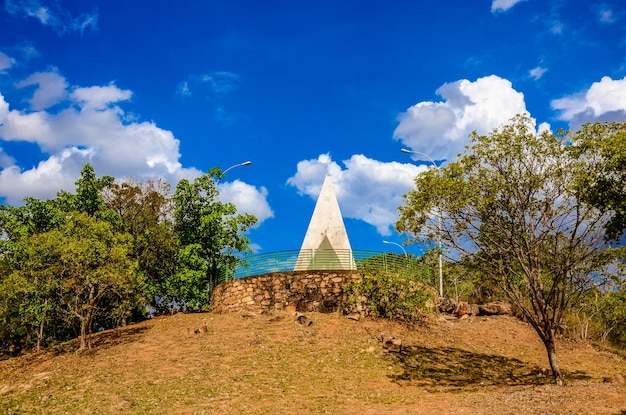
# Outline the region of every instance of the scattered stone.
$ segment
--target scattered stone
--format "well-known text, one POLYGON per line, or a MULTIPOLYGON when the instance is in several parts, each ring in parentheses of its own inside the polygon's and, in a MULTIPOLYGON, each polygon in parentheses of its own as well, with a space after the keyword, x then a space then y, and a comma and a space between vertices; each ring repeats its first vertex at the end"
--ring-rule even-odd
POLYGON ((508 315, 512 314, 512 307, 510 304, 502 302, 493 302, 482 305, 478 305, 479 315, 508 315))
POLYGON ((452 314, 454 314, 456 317, 460 318, 465 315, 470 314, 470 309, 468 303, 463 301, 460 301, 456 306, 452 314))
POLYGON ((529 368, 532 375, 549 375, 550 373, 550 369, 544 368, 536 364, 532 364, 529 368))
POLYGON ((309 326, 314 322, 311 320, 306 316, 302 314, 298 314, 296 318, 296 321, 300 324, 304 325, 305 326, 309 326))
POLYGON ((285 311, 289 313, 296 313, 296 306, 294 304, 290 304, 286 306, 285 311))
POLYGON ((377 336, 377 340, 382 343, 382 348, 390 352, 400 353, 402 350, 402 340, 393 336, 390 336, 384 333, 382 333, 377 336))
POLYGON ((347 318, 354 321, 359 321, 361 317, 362 316, 358 313, 348 314, 347 318))
POLYGON ((626 384, 626 379, 623 375, 619 374, 616 375, 602 378, 604 383, 608 383, 622 385, 626 384))
POLYGON ((390 337, 392 338, 385 339, 382 344, 382 347, 387 350, 391 352, 401 353, 402 349, 402 340, 394 337, 390 337))
POLYGON ((442 298, 439 298, 438 307, 441 312, 450 313, 451 313, 456 309, 457 305, 455 301, 453 299, 440 297, 442 298))
POLYGON ((339 306, 338 300, 334 299, 325 299, 323 300, 322 300, 318 307, 317 311, 321 313, 332 313, 338 310, 339 306))

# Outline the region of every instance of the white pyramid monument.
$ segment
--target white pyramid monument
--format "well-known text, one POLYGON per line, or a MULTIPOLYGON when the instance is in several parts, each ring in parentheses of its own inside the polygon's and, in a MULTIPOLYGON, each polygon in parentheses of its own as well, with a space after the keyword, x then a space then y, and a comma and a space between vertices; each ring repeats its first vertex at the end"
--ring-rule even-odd
POLYGON ((351 269, 356 269, 350 244, 334 189, 329 174, 325 178, 297 259, 294 270, 351 269))

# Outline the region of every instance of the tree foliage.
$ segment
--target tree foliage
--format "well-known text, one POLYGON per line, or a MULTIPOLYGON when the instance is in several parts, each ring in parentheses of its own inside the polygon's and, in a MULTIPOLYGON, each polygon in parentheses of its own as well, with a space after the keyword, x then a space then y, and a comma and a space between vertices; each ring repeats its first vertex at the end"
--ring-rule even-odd
POLYGON ((128 177, 123 183, 114 183, 102 190, 102 195, 106 208, 113 213, 116 220, 112 220, 120 231, 129 233, 132 237, 132 257, 138 261, 139 268, 144 276, 149 294, 148 303, 157 311, 164 311, 167 307, 167 294, 166 279, 176 272, 179 245, 171 223, 173 206, 170 193, 170 185, 162 179, 151 179, 141 182, 128 177))
POLYGON ((102 190, 114 183, 114 178, 110 176, 105 176, 98 178, 93 167, 89 162, 81 169, 81 176, 75 183, 75 187, 76 193, 73 194, 66 191, 60 191, 57 197, 57 202, 63 211, 77 211, 85 213, 90 216, 95 216, 104 210, 104 201, 101 195, 102 190))
POLYGON ((617 241, 623 234, 626 229, 626 122, 615 123, 586 123, 577 132, 560 132, 573 143, 569 149, 575 156, 586 161, 584 172, 580 177, 577 185, 583 199, 587 202, 603 210, 609 210, 613 212, 613 216, 607 225, 607 237, 617 241))
POLYGON ((432 169, 416 178, 416 189, 405 195, 405 206, 400 207, 400 219, 396 225, 397 230, 432 239, 441 237, 451 256, 471 258, 484 277, 501 289, 512 303, 516 305, 535 329, 545 345, 555 380, 562 384, 562 376, 556 355, 555 334, 569 305, 585 290, 597 283, 595 271, 613 259, 603 242, 604 228, 612 217, 609 211, 587 204, 576 186, 587 167, 586 162, 573 156, 566 143, 548 132, 535 134, 533 121, 525 116, 520 116, 485 137, 473 132, 471 145, 465 154, 439 171, 432 169), (443 218, 441 226, 432 217, 435 211, 443 218))
POLYGON ((345 291, 348 298, 346 306, 354 311, 360 311, 358 307, 364 307, 366 312, 376 317, 392 319, 408 322, 417 322, 422 321, 428 310, 427 301, 433 300, 435 289, 428 289, 429 285, 419 278, 411 277, 393 272, 378 271, 370 273, 360 280, 352 282, 346 286, 345 291))
POLYGON ((57 257, 55 263, 50 265, 55 275, 60 281, 59 296, 64 307, 70 315, 77 319, 80 325, 80 350, 88 346, 87 337, 91 332, 92 324, 102 302, 108 297, 115 297, 114 303, 123 307, 109 310, 110 312, 125 313, 138 302, 143 294, 141 276, 137 271, 137 264, 130 257, 131 242, 129 234, 115 233, 107 222, 97 220, 82 213, 76 213, 71 216, 61 228, 43 235, 50 241, 56 241, 49 248, 57 257), (128 309, 124 310, 124 304, 128 309))
POLYGON ((169 294, 178 301, 193 308, 207 306, 211 289, 229 277, 241 259, 237 254, 250 252, 249 239, 243 234, 258 220, 251 214, 237 214, 236 207, 231 203, 225 203, 217 200, 218 192, 215 180, 221 176, 221 170, 214 169, 190 182, 184 179, 178 183, 174 196, 174 229, 181 247, 178 272, 169 279, 168 284, 170 288, 169 294))
POLYGON ((89 334, 96 329, 113 328, 130 320, 142 318, 150 305, 152 312, 164 311, 173 305, 204 309, 209 304, 211 288, 233 272, 238 260, 237 252, 249 252, 248 239, 242 235, 257 219, 250 215, 238 215, 233 204, 219 202, 215 181, 222 173, 217 168, 190 183, 185 179, 179 184, 175 195, 170 194, 170 185, 161 179, 151 179, 139 182, 131 178, 119 183, 107 176, 98 178, 90 163, 83 167, 74 193, 62 190, 55 199, 43 201, 27 197, 22 206, 0 206, 0 343, 0 350, 9 348, 16 354, 23 348, 37 348, 78 336, 81 348, 88 347, 89 334))

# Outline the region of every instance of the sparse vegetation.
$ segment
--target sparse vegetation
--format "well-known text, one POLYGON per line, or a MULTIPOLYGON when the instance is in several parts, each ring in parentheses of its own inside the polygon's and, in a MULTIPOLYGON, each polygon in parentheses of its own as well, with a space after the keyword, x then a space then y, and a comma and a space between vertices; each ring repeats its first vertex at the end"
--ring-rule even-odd
POLYGON ((369 272, 363 279, 352 282, 345 288, 348 298, 346 307, 359 312, 363 309, 364 314, 380 318, 384 318, 407 322, 418 322, 424 319, 425 315, 436 302, 436 296, 426 283, 416 278, 392 272, 369 272))
POLYGON ((623 176, 623 166, 611 152, 624 154, 623 140, 626 124, 599 124, 588 133, 584 128, 578 135, 560 132, 558 136, 546 131, 537 134, 533 120, 526 115, 518 115, 508 124, 493 130, 488 136, 471 133, 471 146, 454 161, 439 169, 432 169, 416 177, 416 189, 405 195, 405 206, 400 207, 400 219, 396 225, 397 230, 414 235, 417 240, 442 241, 451 259, 461 259, 479 273, 488 286, 495 286, 530 322, 545 345, 556 384, 563 383, 556 351, 555 337, 568 312, 586 291, 602 287, 623 260, 622 248, 616 248, 607 241, 623 234, 618 208, 623 207, 624 181, 619 179, 623 176), (609 203, 599 196, 605 188, 613 190, 615 203, 609 203), (590 168, 607 159, 613 163, 600 169, 590 168), (589 136, 606 138, 596 142, 589 136), (577 149, 578 144, 587 144, 587 148, 577 149), (574 146, 565 139, 572 136, 574 146))
POLYGON ((511 317, 481 317, 447 322, 430 317, 421 325, 408 326, 387 320, 364 320, 355 322, 337 314, 306 314, 314 323, 308 327, 297 323, 294 316, 285 312, 256 315, 250 312, 239 314, 180 313, 93 335, 94 348, 83 352, 43 352, 0 361, 0 414, 52 415, 68 413, 119 414, 175 413, 180 414, 362 414, 421 415, 437 413, 515 414, 599 414, 614 415, 626 408, 623 379, 626 369, 626 362, 616 354, 563 338, 557 339, 567 388, 553 386, 543 345, 529 325, 511 317), (403 339, 403 353, 385 353, 376 337, 383 332, 403 339), (195 334, 190 330, 201 327, 207 329, 195 334))

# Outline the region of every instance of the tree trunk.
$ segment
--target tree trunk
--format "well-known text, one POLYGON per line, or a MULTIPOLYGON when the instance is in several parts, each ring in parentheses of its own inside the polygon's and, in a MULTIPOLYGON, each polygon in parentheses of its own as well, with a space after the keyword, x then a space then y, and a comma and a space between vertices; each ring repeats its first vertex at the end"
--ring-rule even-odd
POLYGON ((38 353, 41 349, 41 341, 44 333, 45 319, 43 319, 40 323, 37 339, 36 350, 38 353))
POLYGON ((88 325, 87 318, 81 318, 81 328, 80 341, 80 345, 79 350, 86 350, 88 346, 87 340, 88 330, 88 325))
POLYGON ((556 384, 562 387, 564 383, 563 378, 559 365, 556 353, 556 348, 554 339, 552 334, 550 338, 543 342, 547 351, 549 362, 556 384))
MULTIPOLYGON (((38 353, 41 349, 41 343, 44 333, 45 321, 46 321, 45 317, 46 317, 45 307, 44 310, 43 315, 39 327, 37 339, 36 350, 38 353)), ((43 305, 47 307, 48 300, 46 299, 43 305)))

